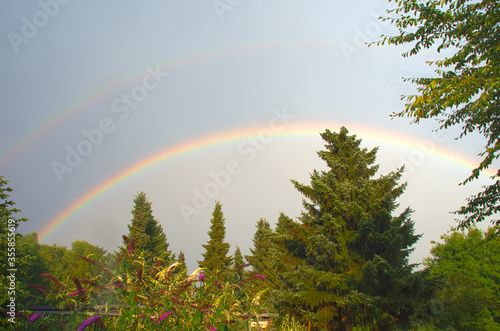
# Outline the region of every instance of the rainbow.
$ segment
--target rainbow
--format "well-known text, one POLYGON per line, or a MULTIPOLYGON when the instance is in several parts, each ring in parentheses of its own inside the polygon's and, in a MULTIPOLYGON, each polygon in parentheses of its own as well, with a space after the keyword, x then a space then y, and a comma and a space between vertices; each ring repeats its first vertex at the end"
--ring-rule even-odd
POLYGON ((147 64, 141 69, 118 78, 93 90, 85 96, 65 107, 55 112, 44 120, 17 139, 0 152, 0 168, 9 163, 24 151, 55 129, 86 109, 106 99, 112 91, 134 84, 140 83, 147 72, 145 68, 149 66, 154 67, 159 66, 159 70, 163 72, 169 72, 202 63, 219 59, 231 57, 258 52, 266 52, 297 48, 329 48, 338 47, 340 41, 324 38, 326 39, 310 39, 300 40, 296 39, 286 40, 269 40, 259 41, 238 45, 232 45, 223 48, 206 50, 192 54, 185 54, 177 58, 149 65, 147 64))
MULTIPOLYGON (((174 146, 170 146, 130 166, 91 189, 64 209, 39 231, 39 237, 41 242, 47 239, 57 229, 70 220, 73 215, 105 193, 136 175, 170 160, 189 154, 257 136, 265 130, 268 132, 269 126, 254 126, 240 128, 197 138, 174 146)), ((363 144, 367 141, 382 145, 401 147, 408 150, 422 148, 422 142, 413 137, 392 131, 353 124, 354 125, 346 125, 351 134, 356 134, 358 138, 363 139, 363 144)), ((280 132, 273 132, 277 136, 317 136, 327 128, 336 131, 344 124, 329 122, 318 123, 290 123, 280 132)), ((435 144, 433 154, 443 159, 470 169, 477 167, 478 163, 473 159, 435 144)), ((496 171, 489 169, 481 174, 491 177, 495 175, 496 171)))

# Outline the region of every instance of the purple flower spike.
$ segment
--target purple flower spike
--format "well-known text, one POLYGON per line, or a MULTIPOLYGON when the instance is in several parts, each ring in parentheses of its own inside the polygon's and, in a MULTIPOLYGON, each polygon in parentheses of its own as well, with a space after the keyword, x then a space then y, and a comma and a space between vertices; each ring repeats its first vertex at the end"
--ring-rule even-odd
POLYGON ((217 331, 217 329, 213 326, 209 326, 209 330, 212 331, 217 331))
POLYGON ((203 282, 204 281, 206 276, 205 275, 204 273, 200 273, 199 277, 199 281, 203 282))
POLYGON ((247 281, 251 279, 260 278, 258 279, 265 280, 266 278, 266 277, 262 275, 258 274, 254 275, 253 275, 248 278, 247 281))
POLYGON ((157 323, 161 322, 164 319, 170 315, 173 314, 173 311, 170 311, 162 315, 158 318, 157 323))
POLYGON ((42 316, 42 314, 40 313, 36 313, 34 314, 30 317, 29 322, 32 323, 42 316))
POLYGON ((112 288, 125 288, 124 284, 122 283, 116 283, 118 284, 110 285, 107 287, 105 288, 109 290, 112 288))
MULTIPOLYGON (((69 295, 70 296, 74 296, 79 294, 79 291, 78 290, 74 292, 69 295)), ((88 290, 85 289, 82 289, 81 291, 82 293, 88 290)))
POLYGON ((83 331, 88 326, 92 324, 101 318, 102 317, 98 315, 96 316, 91 317, 86 320, 79 326, 78 331, 83 331))

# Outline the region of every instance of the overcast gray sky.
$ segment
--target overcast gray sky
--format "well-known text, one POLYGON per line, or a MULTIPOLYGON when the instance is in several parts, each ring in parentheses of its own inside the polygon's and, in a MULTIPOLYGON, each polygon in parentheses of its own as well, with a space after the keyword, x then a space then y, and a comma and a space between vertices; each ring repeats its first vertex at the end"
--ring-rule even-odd
POLYGON ((392 34, 394 29, 376 19, 389 7, 386 1, 270 1, 226 0, 186 1, 97 1, 41 0, 36 2, 4 1, 0 3, 0 104, 2 115, 0 138, 0 172, 14 189, 12 198, 30 221, 19 228, 22 233, 44 230, 70 206, 82 202, 78 209, 63 218, 58 227, 43 238, 43 242, 69 245, 77 238, 114 250, 127 230, 135 195, 144 190, 153 204, 154 215, 163 226, 173 252, 184 251, 191 268, 200 257, 215 200, 221 201, 226 220, 227 241, 248 253, 257 220, 262 217, 274 224, 281 210, 293 218, 300 214, 302 198, 289 181, 293 178, 307 184, 310 171, 324 166, 315 153, 323 146, 318 132, 328 128, 336 132, 342 124, 363 140, 364 147, 379 146, 380 173, 387 173, 406 163, 408 188, 401 200, 401 208, 412 206, 417 233, 424 233, 411 260, 418 263, 429 253, 430 243, 455 224, 449 212, 457 209, 468 197, 490 181, 486 176, 468 186, 458 186, 469 174, 485 141, 476 135, 456 142, 457 129, 438 135, 431 133, 438 126, 432 121, 410 126, 409 119, 391 119, 390 114, 404 108, 399 96, 413 92, 415 87, 402 81, 402 77, 418 77, 433 74, 424 61, 437 57, 431 50, 411 59, 402 58, 403 47, 368 47, 363 43, 378 40, 381 33, 392 34), (151 158, 163 151, 165 157, 156 163, 151 158))

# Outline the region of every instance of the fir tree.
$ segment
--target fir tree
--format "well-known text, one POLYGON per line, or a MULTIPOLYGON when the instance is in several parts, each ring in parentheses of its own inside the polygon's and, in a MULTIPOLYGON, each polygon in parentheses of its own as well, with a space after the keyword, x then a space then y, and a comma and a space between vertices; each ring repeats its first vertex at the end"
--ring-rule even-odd
POLYGON ((360 148, 360 141, 343 126, 338 134, 328 130, 320 135, 326 142, 326 150, 318 152, 319 157, 327 163, 328 171, 312 171, 310 185, 305 185, 292 181, 297 190, 305 196, 303 203, 305 209, 297 223, 284 218, 277 228, 275 238, 286 250, 288 258, 280 257, 289 264, 283 272, 287 291, 280 291, 279 307, 282 312, 293 314, 305 321, 313 321, 314 328, 339 329, 349 329, 356 325, 374 328, 386 328, 392 325, 408 325, 411 317, 416 314, 423 295, 430 295, 430 291, 424 291, 424 274, 412 272, 414 265, 409 265, 408 256, 420 236, 414 234, 413 223, 410 218, 411 209, 407 209, 397 217, 390 216, 397 208, 396 199, 404 192, 405 184, 398 184, 404 168, 374 179, 379 167, 375 163, 377 148, 370 150, 360 148))
POLYGON ((228 254, 230 248, 230 244, 224 242, 226 229, 225 226, 225 221, 222 210, 222 205, 217 201, 212 214, 210 229, 208 233, 210 239, 206 244, 202 245, 205 249, 205 253, 202 254, 203 260, 198 262, 200 267, 204 269, 205 274, 215 277, 219 272, 226 271, 231 265, 232 259, 228 254))
POLYGON ((176 261, 176 262, 180 264, 174 269, 174 274, 178 274, 183 272, 187 272, 187 267, 185 259, 185 255, 183 251, 181 249, 180 251, 176 261))
POLYGON ((282 234, 283 230, 291 220, 285 214, 281 213, 279 217, 275 233, 271 228, 269 223, 264 219, 260 219, 256 225, 257 229, 253 238, 253 248, 250 248, 251 255, 244 256, 253 268, 247 273, 250 275, 263 275, 266 279, 265 285, 256 288, 257 291, 268 289, 265 296, 262 298, 266 305, 271 306, 275 306, 276 310, 280 312, 280 302, 282 298, 281 292, 286 290, 285 286, 284 275, 286 270, 291 270, 293 265, 297 263, 290 254, 285 254, 285 245, 276 238, 284 239, 278 233, 282 234))
POLYGON ((253 243, 254 247, 250 249, 251 255, 246 256, 246 260, 251 264, 254 270, 261 274, 265 274, 265 261, 269 256, 271 247, 270 237, 272 233, 272 230, 269 223, 265 219, 261 218, 256 225, 257 229, 254 235, 253 239, 253 243))
MULTIPOLYGON (((253 238, 253 248, 250 248, 251 255, 244 256, 251 265, 253 270, 249 272, 251 275, 258 274, 265 276, 268 282, 267 283, 272 285, 274 289, 281 287, 282 281, 281 282, 282 264, 283 253, 281 253, 283 248, 278 245, 275 240, 274 235, 269 223, 264 219, 260 219, 256 224, 257 229, 253 238)), ((279 219, 286 218, 285 214, 281 214, 279 219)))
POLYGON ((133 238, 135 250, 143 253, 146 263, 150 264, 154 263, 154 258, 159 258, 168 263, 172 262, 174 258, 168 250, 169 245, 165 234, 162 227, 154 217, 152 213, 152 203, 148 201, 144 192, 140 192, 134 200, 134 208, 132 211, 133 218, 128 226, 129 231, 128 235, 123 237, 123 245, 120 249, 121 253, 126 252, 131 239, 133 238))
POLYGON ((245 273, 245 269, 244 271, 243 267, 245 263, 241 250, 239 246, 236 246, 235 253, 234 251, 233 258, 233 267, 237 270, 236 272, 240 280, 244 279, 245 273))

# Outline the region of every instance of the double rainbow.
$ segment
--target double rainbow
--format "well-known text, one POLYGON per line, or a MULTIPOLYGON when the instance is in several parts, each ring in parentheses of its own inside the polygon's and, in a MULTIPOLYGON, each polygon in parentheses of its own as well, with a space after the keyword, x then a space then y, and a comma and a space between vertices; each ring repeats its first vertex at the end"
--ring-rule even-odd
MULTIPOLYGON (((85 206, 90 204, 104 193, 111 190, 136 175, 173 159, 233 142, 240 141, 258 135, 266 126, 253 126, 240 128, 210 135, 184 142, 175 146, 168 147, 130 166, 91 189, 72 203, 58 214, 45 226, 39 232, 39 241, 44 241, 56 230, 69 220, 85 206)), ((351 134, 356 134, 358 138, 381 145, 400 147, 409 150, 414 150, 420 148, 422 142, 415 138, 410 136, 373 127, 355 125, 346 125, 351 134)), ((317 136, 327 128, 337 132, 342 125, 338 123, 328 122, 316 123, 295 123, 287 125, 283 131, 274 134, 278 136, 317 136)), ((478 164, 474 159, 445 148, 436 143, 434 146, 433 155, 448 161, 462 166, 468 169, 474 169, 478 164)), ((496 171, 489 169, 481 174, 490 177, 495 175, 496 171)))

